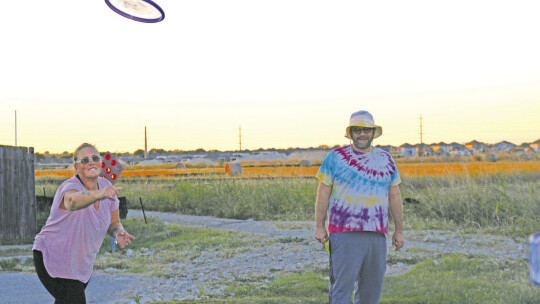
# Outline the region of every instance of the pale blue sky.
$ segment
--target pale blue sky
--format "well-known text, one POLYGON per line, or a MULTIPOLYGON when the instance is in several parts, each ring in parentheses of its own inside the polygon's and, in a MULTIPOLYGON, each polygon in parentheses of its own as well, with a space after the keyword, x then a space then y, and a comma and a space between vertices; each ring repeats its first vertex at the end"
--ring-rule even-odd
POLYGON ((149 148, 180 149, 188 150, 197 148, 227 150, 238 148, 238 127, 242 125, 242 148, 302 147, 348 143, 343 134, 351 113, 361 109, 369 110, 385 132, 374 144, 419 143, 419 115, 423 116, 424 142, 466 142, 474 139, 490 143, 507 140, 517 144, 540 139, 540 44, 537 39, 540 5, 535 1, 454 1, 444 4, 432 1, 390 1, 371 3, 356 1, 201 1, 155 0, 165 10, 165 20, 156 24, 139 23, 119 16, 108 8, 104 1, 47 1, 29 0, 4 3, 0 27, 0 145, 14 145, 14 110, 18 112, 18 145, 35 147, 38 152, 72 151, 81 142, 93 142, 101 150, 132 152, 144 146, 144 126, 148 128, 149 148))

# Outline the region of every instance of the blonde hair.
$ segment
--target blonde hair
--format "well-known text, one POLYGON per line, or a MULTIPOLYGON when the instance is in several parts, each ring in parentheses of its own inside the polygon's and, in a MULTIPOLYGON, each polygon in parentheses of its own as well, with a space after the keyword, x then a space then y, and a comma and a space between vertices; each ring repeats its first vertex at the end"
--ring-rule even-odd
POLYGON ((93 148, 95 151, 99 153, 99 152, 95 146, 91 144, 87 143, 84 143, 77 147, 73 155, 74 162, 78 161, 77 160, 78 154, 82 149, 89 147, 93 148))

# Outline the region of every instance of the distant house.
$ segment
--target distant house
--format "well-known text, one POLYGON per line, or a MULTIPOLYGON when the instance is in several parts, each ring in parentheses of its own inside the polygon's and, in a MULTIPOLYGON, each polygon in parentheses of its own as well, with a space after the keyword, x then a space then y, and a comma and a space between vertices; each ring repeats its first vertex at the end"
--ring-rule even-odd
POLYGON ((530 144, 528 143, 522 143, 521 145, 517 146, 516 147, 515 151, 526 152, 530 152, 531 150, 530 144))
POLYGON ((537 152, 537 153, 540 152, 540 139, 534 142, 529 145, 532 151, 537 152))
POLYGON ((450 155, 458 155, 462 156, 467 155, 471 155, 471 153, 464 145, 454 142, 450 144, 451 152, 450 150, 450 155))
POLYGON ((146 159, 138 163, 138 165, 144 166, 149 165, 157 165, 166 164, 167 162, 165 159, 161 158, 157 159, 146 159))
POLYGON ((416 146, 417 150, 417 154, 421 156, 430 156, 434 155, 434 150, 432 146, 430 145, 425 144, 421 143, 423 144, 417 144, 416 146))
POLYGON ((183 163, 185 163, 193 165, 203 164, 208 165, 213 163, 215 161, 202 157, 195 157, 189 160, 184 161, 183 163))
POLYGON ((441 142, 437 144, 432 144, 431 147, 432 148, 435 155, 443 156, 446 155, 450 154, 452 147, 451 149, 451 145, 443 142, 441 142))
POLYGON ((398 151, 399 151, 401 156, 404 157, 430 156, 434 154, 434 150, 432 146, 431 145, 423 144, 419 144, 413 145, 406 143, 398 147, 398 151))
POLYGON ((509 152, 515 149, 516 147, 516 145, 512 143, 506 141, 502 141, 492 146, 492 149, 501 152, 509 152))
POLYGON ((249 156, 249 153, 233 153, 233 154, 230 158, 231 163, 233 161, 240 161, 244 159, 245 157, 249 156))
POLYGON ((418 156, 418 152, 416 148, 417 147, 410 144, 406 143, 399 146, 399 148, 402 157, 414 157, 418 156))
POLYGON ((305 160, 316 161, 320 161, 324 160, 324 159, 329 152, 328 150, 313 150, 315 151, 295 152, 291 153, 288 157, 289 160, 305 160))
POLYGON ((235 156, 231 157, 231 161, 266 161, 279 160, 283 160, 287 159, 287 155, 274 151, 261 151, 259 152, 254 152, 250 154, 246 153, 242 153, 237 156, 235 156))
POLYGON ((389 153, 393 156, 401 156, 401 155, 398 148, 390 145, 377 145, 376 147, 385 151, 389 153))
POLYGON ((489 151, 490 146, 484 143, 474 140, 470 142, 465 144, 465 146, 468 150, 472 152, 472 154, 485 153, 489 151))

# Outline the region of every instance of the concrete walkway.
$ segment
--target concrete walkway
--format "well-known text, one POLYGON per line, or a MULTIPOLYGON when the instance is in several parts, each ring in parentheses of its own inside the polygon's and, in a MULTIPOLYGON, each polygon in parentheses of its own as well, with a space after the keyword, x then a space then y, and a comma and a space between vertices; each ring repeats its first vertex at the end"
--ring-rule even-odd
MULTIPOLYGON (((53 303, 54 299, 45 289, 39 280, 36 274, 20 273, 0 273, 0 303, 32 304, 53 303)), ((130 286, 136 285, 140 277, 136 275, 112 274, 94 274, 91 279, 86 291, 87 303, 109 303, 113 299, 117 300, 124 297, 126 303, 129 303, 133 293, 129 293, 130 286)))

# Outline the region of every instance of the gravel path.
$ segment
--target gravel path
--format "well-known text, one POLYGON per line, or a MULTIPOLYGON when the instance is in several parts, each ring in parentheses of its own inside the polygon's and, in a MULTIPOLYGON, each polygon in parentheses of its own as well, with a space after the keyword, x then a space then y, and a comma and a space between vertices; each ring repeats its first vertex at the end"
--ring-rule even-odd
MULTIPOLYGON (((229 283, 248 280, 263 285, 268 282, 266 278, 255 282, 254 277, 272 278, 281 272, 328 267, 328 255, 312 237, 314 222, 279 222, 221 219, 203 216, 191 216, 153 212, 146 212, 146 218, 155 217, 166 223, 199 226, 203 226, 214 229, 224 229, 254 233, 277 245, 261 250, 257 248, 239 255, 223 259, 216 259, 212 252, 202 252, 198 258, 189 263, 174 262, 168 265, 169 278, 106 273, 108 271, 95 271, 87 290, 88 303, 135 303, 133 297, 138 295, 140 303, 174 299, 195 299, 200 290, 217 295, 225 295, 225 290, 229 283), (284 239, 295 240, 290 242, 279 242, 284 239), (220 283, 211 286, 215 281, 220 283)), ((518 242, 508 238, 488 235, 468 234, 459 234, 449 231, 416 231, 405 231, 406 246, 399 252, 389 251, 389 263, 386 275, 396 275, 410 270, 412 266, 406 263, 450 253, 479 254, 498 259, 515 259, 528 258, 528 248, 526 240, 518 242)), ((51 303, 52 299, 41 285, 35 275, 18 273, 14 274, 0 273, 0 292, 3 296, 2 303, 51 303), (24 289, 29 291, 20 292, 24 289)), ((127 218, 143 218, 142 211, 130 210, 127 218)))

